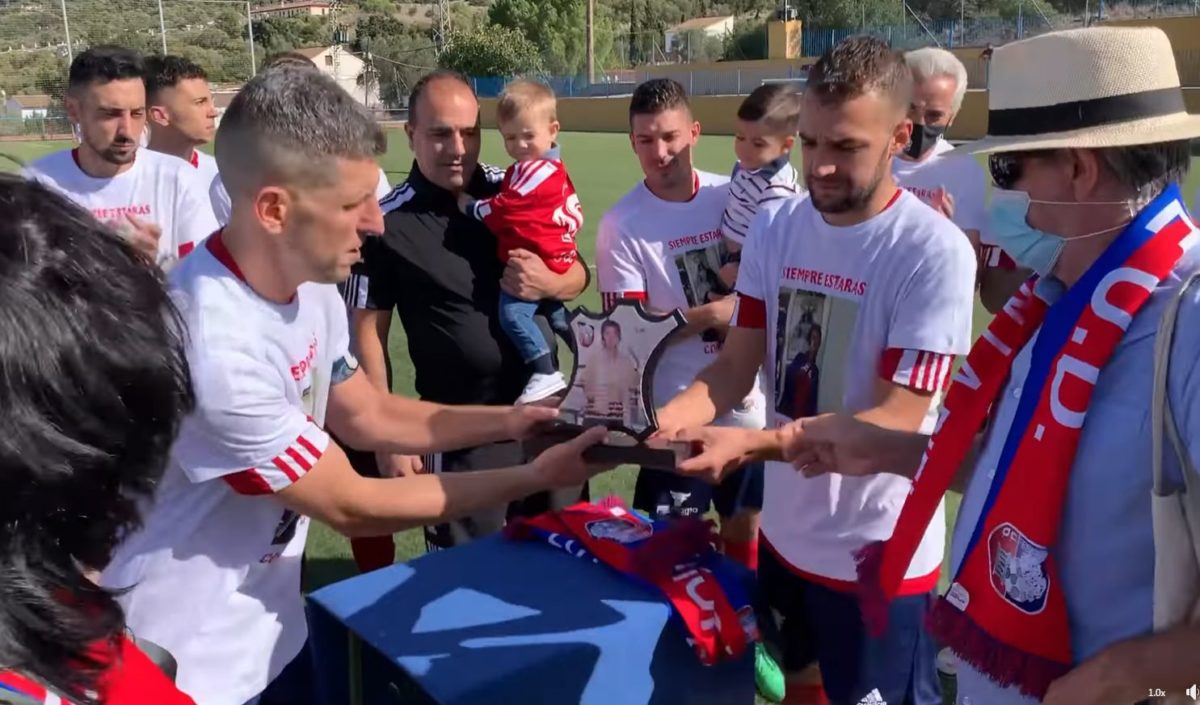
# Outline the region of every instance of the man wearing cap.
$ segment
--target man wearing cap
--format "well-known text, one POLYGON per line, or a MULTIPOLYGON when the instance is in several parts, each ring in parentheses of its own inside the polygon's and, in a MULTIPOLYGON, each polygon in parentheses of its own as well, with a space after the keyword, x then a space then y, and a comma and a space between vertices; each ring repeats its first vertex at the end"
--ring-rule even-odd
MULTIPOLYGON (((1167 306, 1200 267, 1199 237, 1178 190, 1190 164, 1189 140, 1200 136, 1200 117, 1186 114, 1170 42, 1155 28, 1088 28, 1047 34, 994 50, 988 136, 964 151, 990 154, 990 170, 997 187, 989 211, 990 232, 1017 261, 1037 274, 1003 307, 956 373, 933 437, 889 430, 841 414, 799 420, 784 430, 787 455, 806 476, 828 472, 860 477, 884 466, 915 481, 890 540, 867 547, 859 556, 865 616, 876 616, 892 597, 926 525, 947 489, 966 486, 951 547, 951 587, 932 609, 932 631, 958 655, 958 702, 977 705, 1133 703, 1160 689, 1178 695, 1200 674, 1200 627, 1155 628, 1155 546, 1152 518, 1152 379, 1156 330, 1167 306)), ((1178 488, 1200 462, 1200 375, 1191 372, 1200 353, 1200 285, 1182 291, 1165 394, 1184 450, 1164 453, 1166 489, 1178 488)))

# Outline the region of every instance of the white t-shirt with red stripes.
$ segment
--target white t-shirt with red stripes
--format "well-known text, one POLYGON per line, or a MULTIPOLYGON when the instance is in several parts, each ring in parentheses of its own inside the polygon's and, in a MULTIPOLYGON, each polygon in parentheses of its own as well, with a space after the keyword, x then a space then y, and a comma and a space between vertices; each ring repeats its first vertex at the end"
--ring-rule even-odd
POLYGON ((85 173, 79 165, 76 148, 49 154, 29 164, 24 171, 25 175, 55 189, 88 210, 100 221, 113 224, 119 231, 127 225, 126 214, 157 225, 162 229, 157 262, 161 265, 168 264, 188 253, 197 244, 218 228, 207 193, 207 184, 203 184, 195 169, 182 159, 147 149, 139 149, 131 168, 111 178, 95 178, 85 173))
POLYGON ((349 339, 344 302, 333 285, 302 284, 292 301, 281 306, 259 297, 246 285, 217 233, 171 273, 171 289, 188 330, 187 352, 198 408, 185 419, 144 527, 123 541, 101 579, 106 587, 132 589, 119 598, 134 633, 166 648, 179 661, 178 687, 204 705, 239 705, 263 690, 298 653, 308 636, 299 576, 309 522, 269 496, 298 480, 316 463, 331 441, 323 428, 331 381, 358 367, 348 350, 349 339))
MULTIPOLYGON (((607 304, 621 297, 641 299, 651 312, 685 310, 711 301, 713 296, 729 295, 717 276, 726 253, 721 224, 729 196, 728 177, 696 170, 695 195, 687 202, 666 201, 655 196, 641 181, 604 215, 598 227, 596 261, 597 283, 607 304)), ((693 383, 697 375, 716 360, 722 343, 713 335, 698 335, 670 344, 659 359, 653 377, 654 406, 661 407, 693 383)), ((719 424, 761 429, 766 421, 766 405, 760 382, 739 408, 719 420, 719 424)))
MULTIPOLYGON (((807 197, 770 206, 756 219, 742 257, 738 283, 739 299, 734 325, 765 330, 768 352, 764 367, 775 423, 832 411, 858 412, 877 405, 880 380, 936 394, 921 430, 931 432, 937 416, 937 402, 948 381, 954 356, 970 348, 976 260, 969 242, 955 225, 907 191, 899 190, 887 208, 865 223, 844 227, 829 226, 807 197)), ((853 590, 857 573, 853 553, 868 542, 889 538, 912 483, 887 472, 862 479, 831 474, 809 479, 780 463, 766 472, 762 532, 771 550, 800 575, 839 589, 853 590)), ((940 508, 913 560, 905 595, 934 589, 943 555, 944 519, 940 508)))

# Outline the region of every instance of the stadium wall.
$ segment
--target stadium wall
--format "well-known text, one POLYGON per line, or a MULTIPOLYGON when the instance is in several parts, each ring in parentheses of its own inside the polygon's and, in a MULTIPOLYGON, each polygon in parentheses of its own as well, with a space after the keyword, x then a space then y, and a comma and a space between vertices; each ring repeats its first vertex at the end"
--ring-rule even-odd
MULTIPOLYGON (((558 103, 558 118, 564 130, 598 132, 627 132, 629 95, 601 98, 559 98, 558 103)), ((745 96, 694 96, 691 100, 694 114, 701 124, 704 134, 733 135, 736 112, 745 96)), ((979 138, 986 134, 987 120, 987 90, 971 90, 966 94, 962 108, 947 137, 954 140, 966 140, 979 138)), ((495 99, 485 98, 481 101, 482 123, 485 128, 495 128, 495 99)), ((1189 113, 1200 113, 1200 88, 1184 88, 1184 96, 1189 113)))

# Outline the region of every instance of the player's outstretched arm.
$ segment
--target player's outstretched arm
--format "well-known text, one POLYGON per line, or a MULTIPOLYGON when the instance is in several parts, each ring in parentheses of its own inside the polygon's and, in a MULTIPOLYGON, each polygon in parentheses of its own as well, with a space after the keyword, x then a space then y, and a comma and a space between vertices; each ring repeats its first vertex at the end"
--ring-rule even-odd
POLYGON ((359 372, 330 389, 327 425, 336 436, 351 447, 361 450, 408 454, 419 454, 471 447, 497 441, 524 438, 538 426, 555 418, 557 409, 533 406, 503 407, 441 405, 383 392, 370 383, 364 374, 359 372))
POLYGON ((705 425, 737 406, 753 389, 756 376, 765 356, 766 342, 764 329, 731 327, 722 349, 716 361, 700 373, 692 384, 656 413, 661 437, 672 438, 681 430, 705 425))
POLYGON ((443 473, 384 479, 362 477, 353 471, 343 451, 331 441, 315 465, 296 481, 277 491, 274 495, 288 508, 318 520, 349 537, 383 535, 452 519, 515 500, 543 490, 577 486, 608 468, 589 465, 582 458, 583 451, 606 436, 603 429, 595 428, 568 442, 551 448, 529 464, 503 469, 461 473, 443 473))

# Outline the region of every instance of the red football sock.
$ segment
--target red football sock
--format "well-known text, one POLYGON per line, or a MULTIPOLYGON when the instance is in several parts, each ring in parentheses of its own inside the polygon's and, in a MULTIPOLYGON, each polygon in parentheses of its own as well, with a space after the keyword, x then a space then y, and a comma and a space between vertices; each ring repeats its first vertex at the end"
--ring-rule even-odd
POLYGON ((758 567, 758 548, 759 544, 757 539, 746 542, 727 540, 723 541, 723 553, 729 558, 745 566, 751 570, 756 571, 758 567))
POLYGON ((393 539, 391 535, 372 537, 363 537, 351 539, 351 546, 353 557, 361 574, 392 565, 395 557, 395 548, 393 539))
POLYGON ((823 689, 823 685, 817 684, 799 685, 788 683, 786 689, 787 693, 783 703, 785 705, 829 705, 829 701, 823 689))

